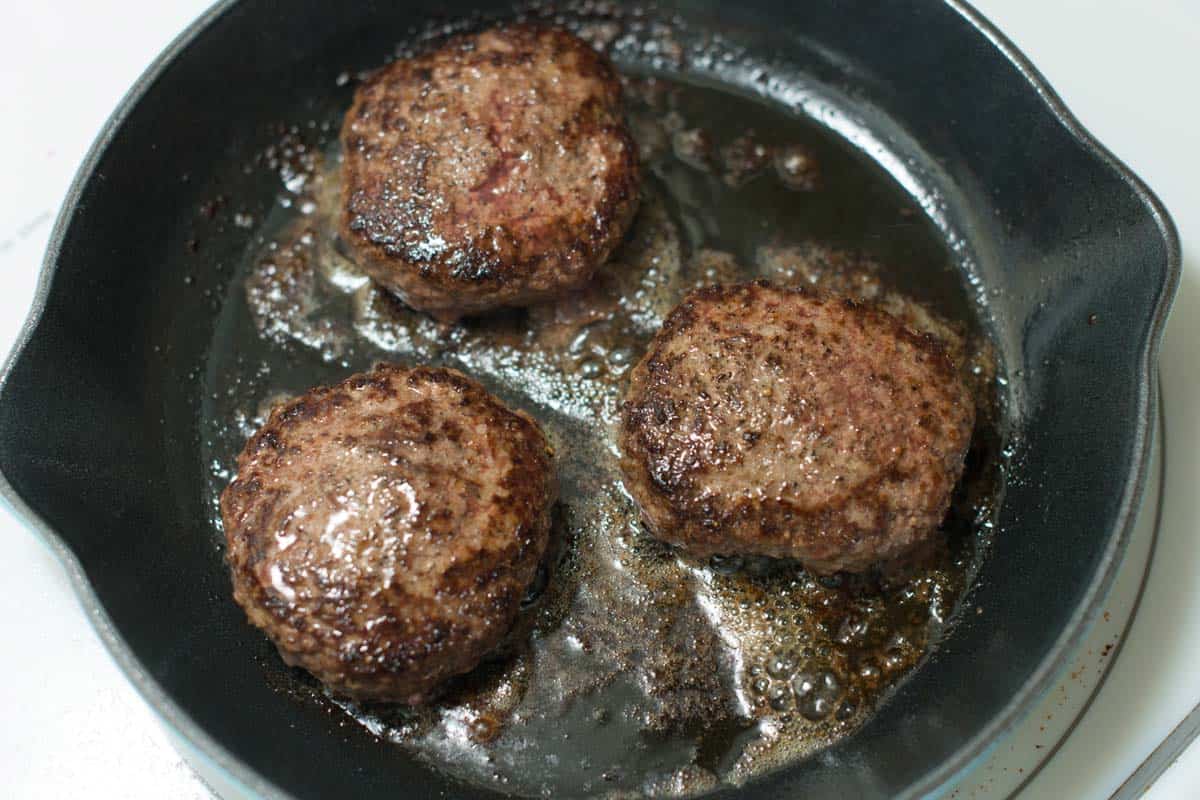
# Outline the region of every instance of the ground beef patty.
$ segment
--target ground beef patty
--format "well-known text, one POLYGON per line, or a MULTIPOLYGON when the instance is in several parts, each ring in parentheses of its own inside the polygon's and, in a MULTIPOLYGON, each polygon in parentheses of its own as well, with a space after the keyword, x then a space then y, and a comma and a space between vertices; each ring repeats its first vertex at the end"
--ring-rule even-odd
POLYGON ((359 88, 343 125, 343 196, 340 234, 372 277, 413 307, 447 320, 503 306, 520 306, 584 283, 621 240, 637 208, 638 176, 636 149, 622 119, 620 84, 612 65, 583 41, 563 30, 529 25, 512 25, 454 38, 435 51, 385 66, 359 88))
POLYGON ((317 388, 277 408, 239 456, 237 476, 220 497, 235 598, 255 625, 264 630, 290 665, 304 667, 334 691, 354 698, 419 703, 443 680, 472 669, 508 632, 547 545, 555 489, 549 447, 538 426, 524 414, 512 412, 475 382, 452 370, 383 365, 330 387, 317 388))
POLYGON ((939 342, 913 332, 887 313, 843 299, 754 283, 701 289, 692 293, 671 313, 631 377, 620 434, 627 485, 655 534, 698 555, 749 554, 798 558, 816 572, 857 571, 903 555, 930 537, 943 519, 962 466, 975 418, 972 399, 939 342))

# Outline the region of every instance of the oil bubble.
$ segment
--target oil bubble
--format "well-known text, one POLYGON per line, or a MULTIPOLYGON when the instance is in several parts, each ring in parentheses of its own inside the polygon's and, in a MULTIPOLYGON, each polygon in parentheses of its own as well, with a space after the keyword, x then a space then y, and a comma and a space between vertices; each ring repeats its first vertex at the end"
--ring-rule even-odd
POLYGON ((767 669, 768 673, 772 678, 783 679, 790 677, 794 671, 796 666, 794 661, 789 655, 783 654, 772 658, 768 663, 767 669))
POLYGON ((776 711, 785 711, 791 707, 793 699, 792 693, 786 684, 773 686, 769 694, 769 704, 772 709, 776 711))

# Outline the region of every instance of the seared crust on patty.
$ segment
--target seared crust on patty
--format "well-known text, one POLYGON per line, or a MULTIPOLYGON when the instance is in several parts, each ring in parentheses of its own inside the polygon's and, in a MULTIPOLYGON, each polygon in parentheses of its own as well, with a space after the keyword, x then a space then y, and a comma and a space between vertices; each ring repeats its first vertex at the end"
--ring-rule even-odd
POLYGON ((620 82, 610 62, 577 37, 560 29, 517 23, 454 38, 435 51, 389 64, 359 87, 342 128, 343 160, 340 234, 372 277, 413 307, 447 320, 499 307, 524 305, 584 283, 623 238, 637 207, 639 174, 636 149, 622 118, 620 82))
POLYGON ((752 283, 695 290, 671 313, 632 375, 619 433, 627 484, 655 535, 698 555, 747 554, 797 558, 815 572, 856 571, 902 556, 932 536, 943 519, 962 468, 974 421, 974 405, 958 373, 938 341, 912 331, 886 312, 844 299, 752 283))
POLYGON ((537 424, 521 412, 512 412, 474 381, 453 370, 383 365, 332 386, 317 388, 277 408, 239 456, 237 476, 221 495, 221 506, 235 597, 252 623, 266 632, 288 664, 305 668, 334 691, 355 698, 416 703, 427 699, 440 682, 473 668, 508 632, 548 544, 551 508, 556 492, 549 447, 537 424))

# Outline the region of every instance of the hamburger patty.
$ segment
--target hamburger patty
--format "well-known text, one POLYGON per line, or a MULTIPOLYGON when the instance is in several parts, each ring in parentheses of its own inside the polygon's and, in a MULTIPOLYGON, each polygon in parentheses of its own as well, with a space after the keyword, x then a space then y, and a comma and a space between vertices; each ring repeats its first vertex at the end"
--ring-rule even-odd
POLYGON ((305 668, 336 692, 355 698, 420 703, 445 679, 472 669, 507 634, 547 546, 555 489, 549 446, 537 425, 524 414, 511 411, 475 382, 452 370, 383 365, 333 386, 317 388, 273 410, 266 424, 249 440, 239 457, 237 474, 220 499, 235 597, 252 623, 266 632, 288 664, 305 668))
POLYGON ((580 39, 560 29, 519 24, 453 38, 437 50, 385 66, 360 87, 343 123, 342 209, 339 232, 367 273, 411 306, 447 320, 499 307, 524 305, 585 282, 622 239, 637 207, 639 171, 635 146, 622 119, 620 83, 610 62, 580 39))
POLYGON ((888 313, 843 299, 755 283, 695 290, 671 313, 632 374, 619 433, 627 485, 654 534, 697 555, 748 554, 797 558, 814 572, 857 571, 903 555, 930 538, 943 519, 962 468, 974 421, 974 405, 955 367, 938 341, 912 331, 888 313))

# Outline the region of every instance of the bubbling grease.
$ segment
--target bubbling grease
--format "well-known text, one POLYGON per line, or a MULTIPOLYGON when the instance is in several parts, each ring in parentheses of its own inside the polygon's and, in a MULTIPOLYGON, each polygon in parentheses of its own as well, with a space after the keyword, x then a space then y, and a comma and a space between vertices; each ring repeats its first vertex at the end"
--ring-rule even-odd
MULTIPOLYGON (((849 249, 726 213, 725 209, 765 207, 786 196, 802 214, 842 175, 880 177, 785 114, 740 98, 764 134, 716 120, 719 92, 659 78, 627 77, 630 123, 647 169, 641 209, 627 240, 589 287, 547 305, 444 325, 410 310, 371 283, 343 252, 336 235, 338 153, 330 138, 305 142, 291 134, 262 165, 283 181, 287 197, 262 225, 262 244, 248 255, 241 290, 225 304, 230 326, 252 332, 234 348, 214 349, 221 398, 206 426, 213 498, 225 486, 240 445, 279 398, 384 360, 453 366, 476 377, 505 400, 535 416, 556 447, 561 496, 551 556, 507 642, 477 670, 452 682, 437 701, 422 709, 351 703, 323 694, 299 673, 289 679, 304 702, 336 703, 370 732, 462 778, 523 795, 683 796, 748 778, 803 757, 855 731, 883 696, 916 667, 946 629, 982 555, 999 487, 993 357, 985 339, 966 318, 946 326, 899 291, 891 265, 849 249), (884 574, 815 578, 794 563, 748 558, 692 559, 647 536, 621 480, 614 431, 628 374, 667 313, 691 287, 760 277, 791 285, 808 285, 874 302, 947 342, 973 388, 982 413, 966 472, 940 541, 922 561, 884 574)), ((935 238, 897 191, 889 190, 870 202, 893 203, 894 223, 915 241, 935 238)), ((619 44, 618 32, 585 29, 599 43, 619 44)))

